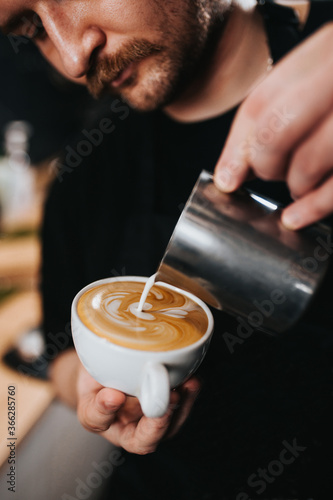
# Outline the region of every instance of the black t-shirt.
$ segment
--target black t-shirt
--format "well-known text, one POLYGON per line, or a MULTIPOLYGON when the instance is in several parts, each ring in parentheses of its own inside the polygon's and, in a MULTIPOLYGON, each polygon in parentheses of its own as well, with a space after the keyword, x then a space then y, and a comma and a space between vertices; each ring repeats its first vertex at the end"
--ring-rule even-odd
MULTIPOLYGON (((328 487, 333 486, 330 467, 333 457, 332 416, 332 383, 333 328, 331 320, 302 323, 278 340, 257 332, 230 352, 223 338, 223 332, 235 332, 237 325, 233 319, 221 312, 214 311, 216 328, 210 349, 198 372, 204 386, 190 417, 180 433, 173 439, 162 443, 154 454, 143 457, 127 454, 124 464, 117 469, 107 498, 122 499, 220 499, 273 498, 324 498, 328 487), (276 465, 285 446, 294 446, 295 461, 286 464, 276 465), (267 469, 268 479, 259 478, 258 468, 267 469)), ((82 287, 95 280, 116 275, 150 275, 155 272, 176 222, 202 168, 213 170, 221 151, 236 110, 213 119, 193 124, 179 124, 160 112, 137 114, 116 100, 101 119, 112 118, 112 132, 104 135, 102 143, 87 150, 80 141, 88 139, 83 134, 77 144, 66 150, 67 160, 58 169, 58 177, 47 200, 43 234, 43 261, 42 284, 45 336, 50 353, 72 345, 69 328, 71 303, 74 296, 82 287)), ((333 18, 332 2, 317 2, 312 5, 309 19, 303 31, 299 33, 297 19, 290 9, 269 3, 258 5, 264 18, 272 55, 275 61, 327 20, 333 18)), ((283 183, 265 183, 255 180, 254 189, 279 201, 288 202, 288 193, 283 183)), ((294 458, 289 450, 288 458, 294 458)))

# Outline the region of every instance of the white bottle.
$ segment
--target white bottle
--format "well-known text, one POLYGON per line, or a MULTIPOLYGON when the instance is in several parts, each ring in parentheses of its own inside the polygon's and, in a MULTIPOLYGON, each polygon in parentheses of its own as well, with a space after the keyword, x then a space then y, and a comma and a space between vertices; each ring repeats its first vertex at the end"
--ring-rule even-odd
POLYGON ((25 219, 33 203, 35 184, 34 175, 30 167, 30 159, 28 154, 29 144, 29 138, 31 131, 31 127, 25 122, 16 121, 9 123, 5 131, 5 156, 0 161, 0 209, 1 225, 7 228, 15 227, 20 225, 20 221, 25 219))

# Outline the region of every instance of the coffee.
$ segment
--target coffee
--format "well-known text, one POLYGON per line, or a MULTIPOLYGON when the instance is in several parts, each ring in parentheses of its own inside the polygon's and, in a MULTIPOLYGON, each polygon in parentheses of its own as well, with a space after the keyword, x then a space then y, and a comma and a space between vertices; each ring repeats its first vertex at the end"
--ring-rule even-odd
POLYGON ((167 351, 182 348, 198 341, 206 332, 208 325, 207 315, 201 306, 187 296, 177 292, 163 285, 154 285, 149 293, 142 312, 138 312, 138 305, 146 283, 133 281, 116 281, 93 287, 85 292, 78 301, 77 310, 79 316, 84 325, 95 334, 121 346, 143 351, 167 351))

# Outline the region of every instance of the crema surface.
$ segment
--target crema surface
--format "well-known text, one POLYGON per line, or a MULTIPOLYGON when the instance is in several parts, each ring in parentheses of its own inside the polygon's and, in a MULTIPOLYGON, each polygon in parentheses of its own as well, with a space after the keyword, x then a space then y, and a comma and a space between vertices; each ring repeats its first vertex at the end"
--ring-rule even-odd
POLYGON ((162 286, 153 286, 149 293, 142 312, 138 311, 139 302, 145 283, 124 281, 105 284, 97 286, 84 293, 78 302, 78 313, 81 320, 91 331, 115 344, 139 350, 162 351, 177 349, 187 346, 199 340, 207 330, 208 320, 205 312, 198 304, 186 296, 162 286))

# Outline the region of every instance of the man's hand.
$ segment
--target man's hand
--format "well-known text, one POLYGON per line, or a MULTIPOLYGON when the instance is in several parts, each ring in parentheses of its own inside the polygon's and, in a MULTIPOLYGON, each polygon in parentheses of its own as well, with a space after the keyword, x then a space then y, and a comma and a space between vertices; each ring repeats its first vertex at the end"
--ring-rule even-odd
POLYGON ((116 390, 104 387, 94 380, 82 366, 78 370, 77 395, 77 411, 80 422, 88 430, 99 433, 109 441, 116 445, 121 447, 130 452, 142 455, 154 452, 161 440, 166 437, 170 437, 177 433, 189 414, 200 389, 199 381, 193 377, 186 382, 179 388, 171 393, 169 410, 162 418, 148 418, 143 415, 138 398, 128 397, 124 394, 116 390))
POLYGON ((215 170, 215 183, 224 192, 231 192, 239 188, 244 181, 254 175, 264 180, 285 180, 295 201, 283 211, 282 223, 290 229, 300 229, 333 213, 333 23, 329 23, 322 28, 281 61, 272 71, 265 80, 261 82, 244 102, 236 117, 224 149, 215 170))

